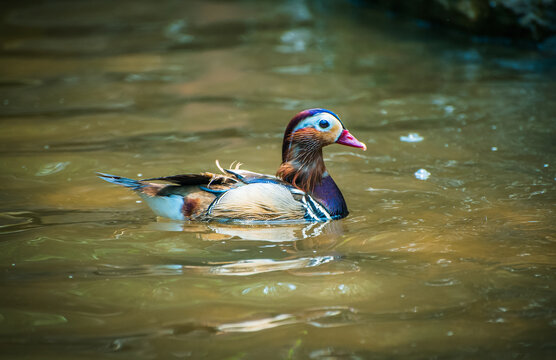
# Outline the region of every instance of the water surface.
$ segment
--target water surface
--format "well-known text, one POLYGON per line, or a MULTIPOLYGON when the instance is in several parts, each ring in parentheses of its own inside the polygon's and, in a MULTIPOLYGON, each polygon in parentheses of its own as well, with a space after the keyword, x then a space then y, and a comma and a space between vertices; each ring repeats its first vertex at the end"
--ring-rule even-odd
POLYGON ((556 354, 555 276, 556 59, 533 50, 517 49, 459 35, 445 36, 439 30, 342 2, 292 1, 166 1, 26 2, 5 7, 0 26, 0 163, 2 184, 0 210, 0 357, 13 359, 172 358, 255 359, 262 358, 321 359, 342 358, 551 359, 556 354), (273 174, 280 162, 281 139, 285 125, 296 112, 309 107, 325 107, 338 113, 353 134, 368 145, 368 152, 335 145, 324 150, 328 169, 342 190, 350 208, 349 218, 325 224, 257 226, 173 222, 157 219, 133 193, 96 179, 94 171, 144 178, 181 173, 217 170, 214 159, 226 164, 241 160, 245 169, 273 174), (415 178, 419 168, 430 174, 425 181, 415 178))

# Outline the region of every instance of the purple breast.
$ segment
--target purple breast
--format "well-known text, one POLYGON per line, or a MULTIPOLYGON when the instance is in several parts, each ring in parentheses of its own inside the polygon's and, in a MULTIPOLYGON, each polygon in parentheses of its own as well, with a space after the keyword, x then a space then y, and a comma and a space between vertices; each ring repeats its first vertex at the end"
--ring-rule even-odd
POLYGON ((315 200, 319 201, 328 211, 333 218, 342 218, 348 215, 348 212, 346 204, 342 194, 338 187, 332 178, 327 174, 322 180, 314 189, 312 196, 315 200))

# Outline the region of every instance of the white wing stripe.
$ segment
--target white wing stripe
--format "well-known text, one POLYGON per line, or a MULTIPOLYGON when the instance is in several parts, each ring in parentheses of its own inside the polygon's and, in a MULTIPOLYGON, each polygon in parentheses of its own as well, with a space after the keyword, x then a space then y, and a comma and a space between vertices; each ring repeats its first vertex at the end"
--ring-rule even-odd
POLYGON ((321 205, 309 196, 308 195, 309 201, 310 199, 312 205, 328 220, 330 220, 332 219, 330 215, 326 209, 321 205))
POLYGON ((314 213, 311 208, 312 207, 308 205, 306 201, 306 196, 304 196, 303 198, 302 196, 302 201, 310 217, 314 220, 320 220, 320 218, 314 214, 314 213))

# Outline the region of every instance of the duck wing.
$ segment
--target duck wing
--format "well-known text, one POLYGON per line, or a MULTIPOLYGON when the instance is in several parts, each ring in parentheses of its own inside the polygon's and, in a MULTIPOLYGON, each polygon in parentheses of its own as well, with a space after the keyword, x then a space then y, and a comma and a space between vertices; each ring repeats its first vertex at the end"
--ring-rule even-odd
POLYGON ((240 174, 231 173, 243 182, 243 184, 234 186, 221 194, 215 199, 206 211, 206 215, 209 219, 226 220, 272 221, 327 221, 333 219, 322 204, 315 200, 308 194, 272 176, 244 171, 240 174))
POLYGON ((215 184, 221 184, 237 182, 234 179, 228 176, 207 172, 198 174, 183 174, 153 178, 143 179, 140 181, 162 181, 169 182, 175 184, 184 186, 191 185, 206 185, 210 183, 215 184))
POLYGON ((247 170, 233 169, 225 169, 225 172, 229 174, 238 180, 247 184, 265 182, 278 183, 286 185, 287 183, 272 175, 264 174, 253 172, 247 170))
POLYGON ((192 174, 184 174, 137 180, 106 174, 97 174, 102 178, 107 181, 130 188, 136 192, 157 215, 177 220, 258 221, 326 221, 332 219, 325 208, 308 194, 271 175, 261 174, 244 170, 226 170, 227 175, 210 173, 192 174), (163 184, 150 181, 163 181, 171 184, 163 184))
POLYGON ((294 196, 292 192, 298 190, 271 175, 262 174, 245 170, 241 170, 237 169, 225 169, 226 175, 221 175, 212 173, 192 174, 183 174, 140 180, 145 182, 152 181, 163 181, 172 183, 174 185, 167 185, 158 191, 157 196, 183 195, 185 207, 191 207, 197 209, 201 204, 206 210, 202 216, 197 211, 193 212, 200 215, 199 219, 226 221, 236 220, 247 221, 303 221, 306 211, 298 193, 294 196), (197 206, 192 205, 197 199, 201 200, 197 206), (212 201, 207 203, 208 198, 212 201))
POLYGON ((289 191, 288 187, 278 183, 266 182, 255 182, 246 184, 230 189, 223 193, 214 200, 207 210, 206 215, 208 219, 226 220, 261 221, 296 221, 304 220, 306 211, 302 203, 294 198, 293 194, 289 191))

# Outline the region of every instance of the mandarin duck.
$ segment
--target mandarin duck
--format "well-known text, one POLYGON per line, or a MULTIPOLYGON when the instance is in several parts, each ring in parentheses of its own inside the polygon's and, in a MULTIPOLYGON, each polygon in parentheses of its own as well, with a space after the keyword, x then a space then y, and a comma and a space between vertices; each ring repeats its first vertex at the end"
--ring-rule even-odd
POLYGON ((342 218, 348 215, 346 203, 337 185, 327 171, 323 159, 322 148, 333 143, 359 148, 366 150, 366 146, 350 134, 336 114, 326 109, 309 109, 300 112, 292 118, 285 130, 282 147, 282 162, 275 176, 240 170, 238 166, 228 169, 222 169, 217 162, 222 174, 218 174, 207 172, 199 174, 187 174, 137 180, 101 173, 97 173, 99 177, 109 182, 127 187, 135 191, 157 215, 176 220, 257 221, 296 222, 300 221, 321 222, 342 218), (163 184, 151 181, 167 182, 163 184))

